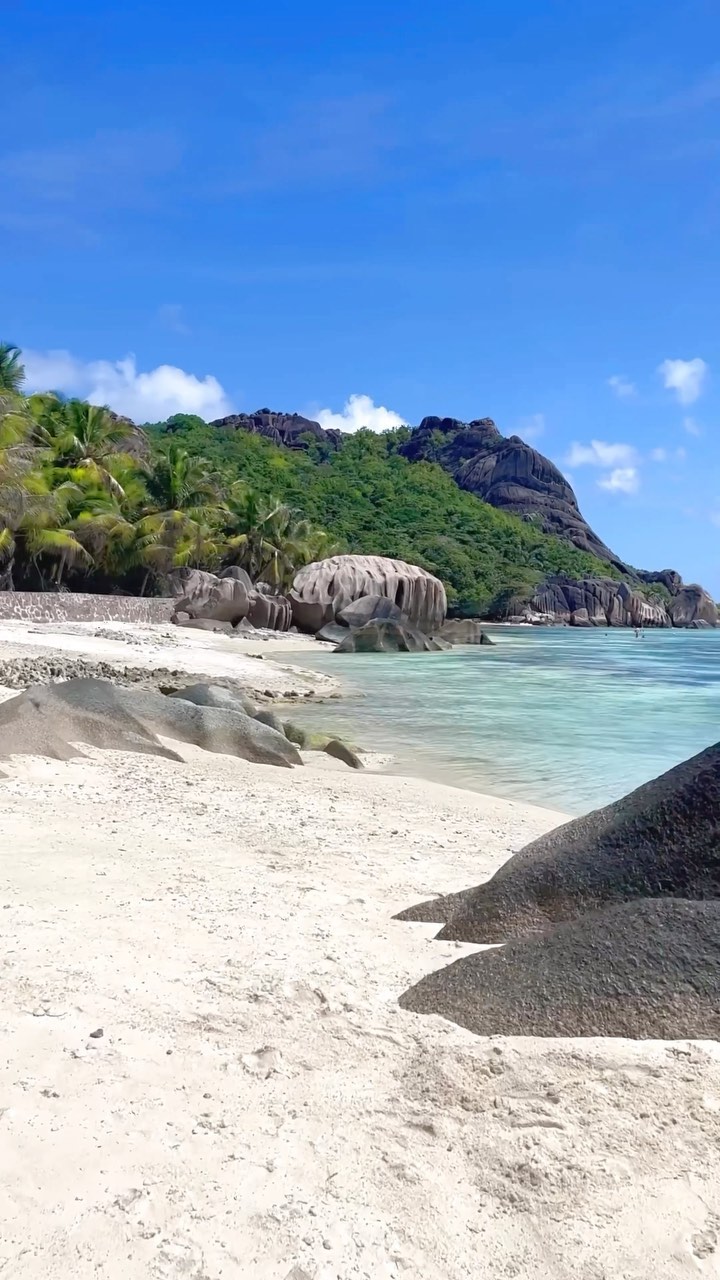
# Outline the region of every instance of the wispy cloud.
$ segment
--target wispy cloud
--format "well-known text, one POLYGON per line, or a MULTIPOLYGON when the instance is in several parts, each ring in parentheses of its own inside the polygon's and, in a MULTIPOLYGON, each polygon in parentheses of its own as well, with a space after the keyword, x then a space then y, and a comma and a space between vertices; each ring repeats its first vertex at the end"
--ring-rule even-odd
POLYGON ((613 375, 607 379, 607 384, 613 391, 616 396, 621 399, 627 399, 634 398, 637 394, 637 389, 634 383, 629 380, 622 375, 613 375))
POLYGON ((517 432, 525 441, 530 442, 538 439, 544 435, 546 428, 546 422, 544 413, 535 413, 520 419, 518 423, 517 432))
POLYGON ((598 479, 598 487, 613 492, 621 492, 627 494, 633 494, 638 490, 640 481, 638 472, 635 467, 615 468, 609 475, 598 479))
POLYGON ((704 359, 697 357, 690 360, 676 359, 665 359, 658 368, 658 372, 663 380, 664 388, 673 391, 679 403, 683 405, 689 405, 693 403, 700 397, 709 369, 704 359))
POLYGON ((221 384, 211 374, 200 378, 172 365, 161 365, 149 371, 138 371, 134 356, 129 355, 119 360, 82 361, 66 351, 35 352, 25 350, 23 356, 29 390, 54 390, 83 397, 96 404, 104 404, 140 423, 161 420, 177 412, 193 413, 207 419, 223 416, 231 411, 232 406, 221 384))
POLYGON ((605 468, 628 466, 634 465, 638 458, 638 451, 634 446, 626 443, 609 443, 598 440, 593 440, 587 445, 573 441, 565 460, 567 464, 572 467, 587 465, 605 468))
POLYGON ((687 416, 683 419, 683 428, 688 434, 694 437, 701 437, 703 433, 702 429, 693 417, 687 416))
POLYGON ((383 406, 376 405, 370 396, 361 394, 354 394, 349 397, 341 413, 334 412, 328 408, 318 410, 314 416, 325 429, 335 428, 350 433, 366 427, 373 431, 381 432, 405 425, 406 421, 400 414, 383 406))
POLYGON ((184 308, 178 304, 163 304, 158 308, 157 317, 162 326, 178 334, 186 336, 190 334, 191 331, 184 317, 184 308))

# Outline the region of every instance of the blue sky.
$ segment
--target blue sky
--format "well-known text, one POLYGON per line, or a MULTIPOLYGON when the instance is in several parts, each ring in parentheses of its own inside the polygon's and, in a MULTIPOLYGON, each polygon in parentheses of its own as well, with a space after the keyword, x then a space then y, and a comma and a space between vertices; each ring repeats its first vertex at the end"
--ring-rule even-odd
POLYGON ((314 0, 211 5, 53 2, 4 5, 0 79, 6 125, 0 145, 0 229, 3 239, 0 336, 27 349, 33 381, 101 397, 142 420, 183 408, 211 417, 227 409, 273 408, 342 415, 345 426, 419 420, 427 414, 494 418, 503 432, 524 434, 569 472, 586 516, 617 553, 643 568, 674 567, 720 594, 720 13, 715 2, 650 0, 486 0, 409 3, 314 0))

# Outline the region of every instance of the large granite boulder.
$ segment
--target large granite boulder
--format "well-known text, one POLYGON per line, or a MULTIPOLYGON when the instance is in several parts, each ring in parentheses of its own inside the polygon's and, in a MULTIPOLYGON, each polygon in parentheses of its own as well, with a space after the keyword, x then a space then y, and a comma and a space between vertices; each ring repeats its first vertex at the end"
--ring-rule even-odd
POLYGON ((369 622, 386 619, 404 623, 410 621, 396 603, 387 596, 377 595, 368 595, 361 597, 336 613, 336 620, 347 627, 352 628, 362 627, 369 622))
POLYGON ((505 863, 490 880, 478 886, 410 909, 398 918, 446 922, 439 938, 478 943, 493 943, 540 933, 559 923, 630 899, 661 897, 696 899, 720 896, 720 742, 613 803, 567 823, 533 841, 505 863))
POLYGON ((337 646, 335 653, 382 653, 399 652, 414 653, 439 651, 451 647, 448 643, 430 637, 409 625, 404 625, 388 618, 368 623, 364 627, 350 629, 337 646))
POLYGON ((455 645, 490 645, 494 643, 483 628, 482 623, 475 619, 449 619, 443 625, 436 637, 455 645))
POLYGON ((33 686, 23 693, 0 704, 0 756, 37 755, 66 760, 83 754, 79 742, 103 749, 139 752, 174 759, 182 758, 163 743, 160 738, 186 742, 212 752, 233 755, 252 762, 290 767, 303 762, 296 748, 283 736, 238 710, 198 705, 184 698, 175 698, 151 691, 125 688, 100 679, 74 679, 61 683, 33 686))
POLYGON ((202 682, 198 682, 191 685, 181 687, 168 696, 188 701, 196 705, 225 710, 230 710, 254 717, 257 713, 257 709, 253 702, 243 693, 223 686, 202 682))
POLYGON ((256 588, 250 593, 250 605, 247 617, 249 622, 255 627, 280 631, 288 631, 292 623, 292 608, 290 600, 276 589, 263 584, 257 584, 256 588))
POLYGON ((625 570, 624 565, 591 529, 581 514, 572 487, 555 465, 517 436, 503 437, 491 419, 487 418, 466 423, 452 418, 425 417, 401 451, 412 461, 427 460, 439 463, 459 485, 497 508, 525 517, 532 516, 539 519, 544 530, 557 535, 584 551, 625 570))
POLYGON ((519 941, 475 953, 425 977, 400 997, 400 1007, 416 1013, 440 1015, 482 1036, 601 1037, 679 1040, 720 1038, 720 902, 646 899, 620 905, 566 924, 541 937, 519 941))
POLYGON ((249 592, 254 589, 252 580, 246 570, 240 566, 230 565, 219 571, 217 576, 221 579, 230 578, 243 583, 249 592))
POLYGON ((299 571, 294 580, 291 596, 294 620, 301 628, 317 631, 356 601, 368 596, 382 596, 392 601, 416 628, 428 634, 438 630, 445 618, 447 606, 445 589, 441 581, 422 568, 401 561, 379 556, 353 555, 340 555, 310 564, 299 571))
POLYGON ((180 593, 176 598, 176 613, 186 613, 191 619, 199 618, 235 624, 249 614, 252 594, 243 580, 233 577, 222 578, 195 569, 183 571, 177 575, 174 585, 180 593))
POLYGON ((549 617, 556 622, 575 625, 668 627, 672 624, 670 616, 662 604, 647 599, 625 582, 607 578, 588 578, 577 580, 559 575, 547 579, 535 592, 530 601, 530 607, 535 613, 549 617))
POLYGON ((680 627, 693 626, 696 622, 701 622, 713 627, 718 626, 718 609, 712 597, 698 584, 689 584, 681 587, 669 605, 669 612, 673 626, 680 627))

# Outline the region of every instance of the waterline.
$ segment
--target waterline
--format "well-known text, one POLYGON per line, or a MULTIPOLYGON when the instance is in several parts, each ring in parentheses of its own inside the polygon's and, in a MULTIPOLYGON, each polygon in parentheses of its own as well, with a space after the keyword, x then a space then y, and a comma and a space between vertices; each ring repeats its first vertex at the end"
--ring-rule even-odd
POLYGON ((394 752, 397 772, 412 772, 471 789, 579 813, 612 800, 720 739, 720 631, 657 631, 637 640, 631 630, 605 630, 500 628, 493 632, 494 647, 457 648, 445 654, 395 655, 313 655, 305 665, 337 675, 345 684, 348 696, 337 704, 303 709, 301 722, 345 737, 370 749, 394 752))

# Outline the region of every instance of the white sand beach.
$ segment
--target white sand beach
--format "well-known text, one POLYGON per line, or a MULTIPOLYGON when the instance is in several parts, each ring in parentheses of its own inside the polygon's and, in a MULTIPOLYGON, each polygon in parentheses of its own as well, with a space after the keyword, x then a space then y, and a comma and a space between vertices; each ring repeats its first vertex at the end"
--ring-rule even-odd
MULTIPOLYGON (((563 820, 558 813, 408 778, 317 767, 310 753, 303 769, 278 770, 182 746, 183 762, 93 750, 71 762, 14 757, 0 786, 3 1053, 0 1059, 0 1273, 16 1280, 188 1278, 192 1280, 457 1280, 484 1276, 544 1280, 671 1280, 720 1274, 720 1046, 713 1043, 478 1038, 441 1019, 407 1014, 396 1002, 408 984, 474 948, 433 941, 433 926, 394 922, 393 913, 414 902, 482 880, 524 843, 563 820)), ((49 652, 248 679, 248 688, 327 694, 326 678, 254 656, 243 640, 137 627, 120 639, 69 629, 2 624, 0 657, 49 652)), ((291 658, 286 639, 262 650, 291 658)))

